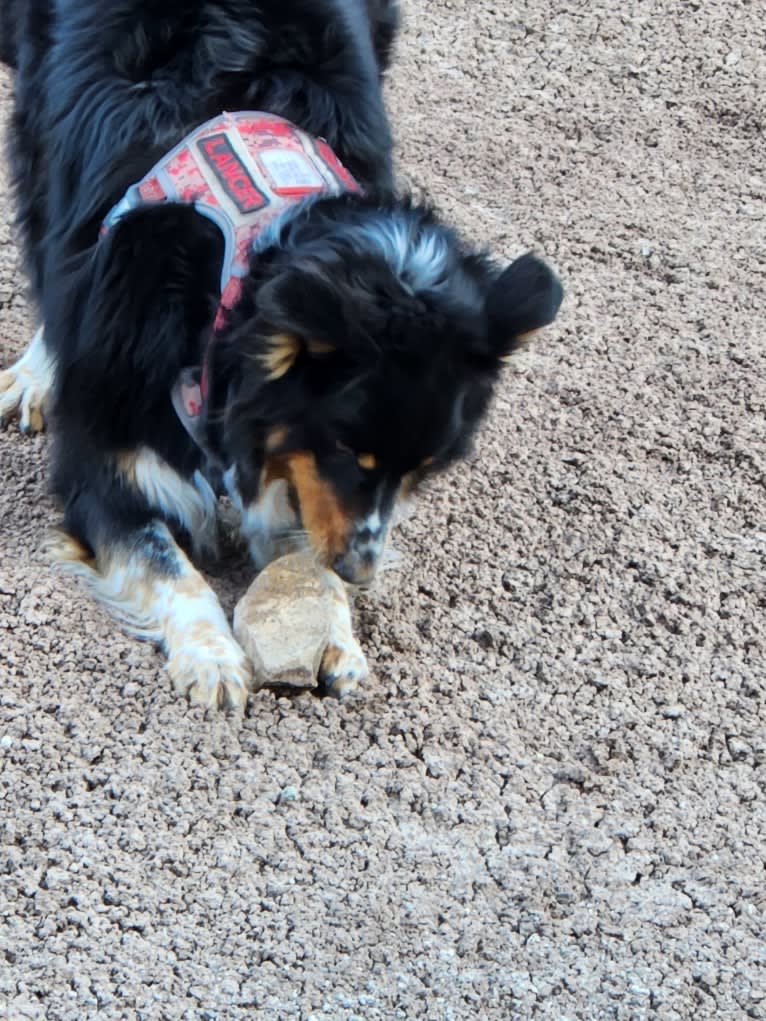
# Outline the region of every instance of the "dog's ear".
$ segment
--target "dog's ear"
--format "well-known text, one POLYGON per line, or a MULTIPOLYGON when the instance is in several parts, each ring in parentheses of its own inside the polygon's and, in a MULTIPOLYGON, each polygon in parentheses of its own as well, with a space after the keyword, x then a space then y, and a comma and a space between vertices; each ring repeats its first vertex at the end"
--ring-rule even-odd
POLYGON ((534 255, 527 253, 516 260, 502 272, 492 285, 486 303, 486 312, 488 324, 488 339, 493 354, 502 359, 508 357, 527 335, 553 322, 557 314, 563 298, 563 286, 549 267, 534 255))

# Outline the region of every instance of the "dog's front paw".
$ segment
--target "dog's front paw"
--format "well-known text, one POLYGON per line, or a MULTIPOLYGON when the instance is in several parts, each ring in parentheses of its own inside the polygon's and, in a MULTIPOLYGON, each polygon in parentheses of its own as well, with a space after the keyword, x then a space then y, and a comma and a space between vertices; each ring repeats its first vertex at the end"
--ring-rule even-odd
POLYGON ((233 640, 226 643, 225 648, 219 635, 210 645, 190 645, 173 655, 168 661, 167 668, 176 691, 187 696, 192 704, 215 709, 243 709, 252 686, 252 668, 245 654, 233 640))
POLYGON ((361 682, 367 678, 369 671, 366 659, 357 641, 349 636, 331 643, 324 652, 320 668, 319 679, 322 686, 327 693, 338 698, 342 698, 356 689, 361 682))
POLYGON ((19 426, 22 431, 29 434, 37 433, 43 430, 45 425, 45 407, 53 381, 53 367, 42 338, 42 331, 38 331, 23 356, 10 368, 0 373, 0 425, 4 424, 7 418, 17 413, 19 417, 19 426))

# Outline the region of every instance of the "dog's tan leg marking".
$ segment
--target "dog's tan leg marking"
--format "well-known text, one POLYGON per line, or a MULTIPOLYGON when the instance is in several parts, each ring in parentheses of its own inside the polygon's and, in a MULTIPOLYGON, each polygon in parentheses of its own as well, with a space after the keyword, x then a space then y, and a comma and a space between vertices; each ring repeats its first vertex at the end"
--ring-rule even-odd
POLYGON ((168 657, 167 668, 176 691, 187 695, 192 703, 214 708, 243 708, 252 683, 252 670, 245 654, 235 640, 216 596, 179 547, 164 524, 155 523, 135 535, 130 549, 106 551, 94 558, 69 536, 61 533, 48 549, 51 555, 85 580, 97 599, 108 607, 129 631, 162 645, 168 657))
POLYGON ((139 491, 153 510, 159 512, 165 520, 178 523, 187 530, 191 538, 195 554, 204 553, 215 554, 217 547, 217 506, 215 493, 200 471, 196 471, 191 479, 185 479, 157 454, 149 448, 141 447, 136 450, 118 454, 115 460, 116 469, 126 485, 139 491))
POLYGON ((369 670, 365 657, 359 644, 353 636, 351 615, 345 588, 339 577, 333 572, 328 570, 324 572, 326 582, 331 591, 333 602, 333 619, 331 624, 329 642, 324 654, 320 668, 320 681, 328 693, 340 698, 354 690, 368 676, 369 670))
POLYGON ((45 410, 53 384, 54 371, 53 362, 45 346, 42 326, 35 334, 23 355, 8 369, 0 373, 0 426, 11 415, 18 413, 20 430, 30 434, 42 431, 45 425, 45 410))

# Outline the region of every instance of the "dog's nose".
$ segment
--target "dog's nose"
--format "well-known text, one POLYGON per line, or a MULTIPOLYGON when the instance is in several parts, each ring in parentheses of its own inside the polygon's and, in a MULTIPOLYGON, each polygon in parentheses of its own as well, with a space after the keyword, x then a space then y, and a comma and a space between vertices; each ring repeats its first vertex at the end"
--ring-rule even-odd
POLYGON ((363 554, 350 556, 346 554, 337 556, 333 561, 332 568, 339 577, 350 584, 365 585, 372 581, 375 573, 376 559, 370 551, 363 554))

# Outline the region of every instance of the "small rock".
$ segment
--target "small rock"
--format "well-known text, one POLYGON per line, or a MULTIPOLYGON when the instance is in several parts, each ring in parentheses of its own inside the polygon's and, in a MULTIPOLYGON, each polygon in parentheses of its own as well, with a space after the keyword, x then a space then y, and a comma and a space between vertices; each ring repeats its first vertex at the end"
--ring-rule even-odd
POLYGON ((749 744, 737 735, 727 735, 726 742, 729 753, 734 761, 745 759, 751 754, 751 748, 749 744))
POLYGON ((662 711, 662 717, 669 719, 679 719, 684 713, 684 706, 677 704, 666 706, 662 711))
POLYGON ((285 786, 280 792, 277 800, 279 804, 296 801, 299 797, 299 793, 296 787, 292 786, 285 786))

